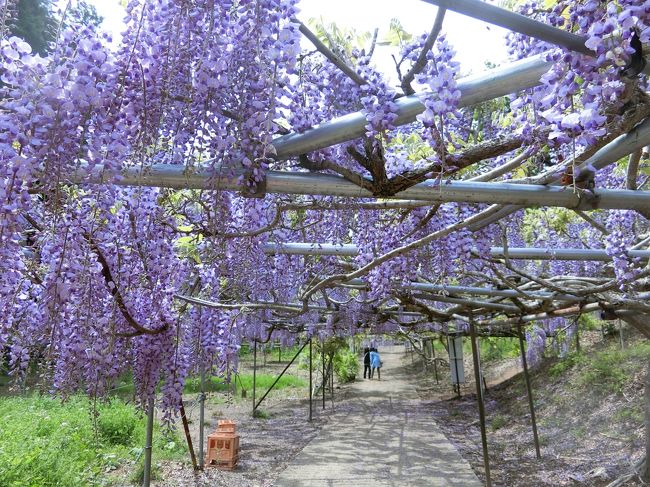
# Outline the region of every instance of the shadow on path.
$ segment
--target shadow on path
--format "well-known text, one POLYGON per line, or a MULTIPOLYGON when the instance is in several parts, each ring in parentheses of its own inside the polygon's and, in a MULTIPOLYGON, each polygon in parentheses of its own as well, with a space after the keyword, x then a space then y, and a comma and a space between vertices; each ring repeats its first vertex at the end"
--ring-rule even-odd
POLYGON ((478 487, 482 485, 469 466, 438 428, 428 408, 418 398, 414 384, 402 360, 404 352, 402 347, 390 347, 379 351, 384 365, 381 370, 381 380, 359 380, 347 386, 346 398, 337 404, 331 419, 316 438, 302 450, 273 485, 280 487, 298 487, 343 486, 362 487, 449 486, 478 487))

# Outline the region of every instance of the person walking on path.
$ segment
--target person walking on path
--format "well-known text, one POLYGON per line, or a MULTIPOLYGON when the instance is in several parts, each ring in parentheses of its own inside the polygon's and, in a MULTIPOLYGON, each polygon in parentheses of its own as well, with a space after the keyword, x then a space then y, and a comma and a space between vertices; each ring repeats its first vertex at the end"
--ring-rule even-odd
POLYGON ((376 369, 377 373, 378 380, 380 380, 380 373, 381 363, 380 356, 376 348, 371 348, 369 353, 370 359, 371 370, 370 374, 370 378, 372 379, 376 369))
POLYGON ((364 374, 363 376, 365 380, 366 378, 366 372, 367 374, 367 378, 370 379, 371 377, 370 353, 370 348, 366 347, 364 350, 363 360, 364 368, 364 374))

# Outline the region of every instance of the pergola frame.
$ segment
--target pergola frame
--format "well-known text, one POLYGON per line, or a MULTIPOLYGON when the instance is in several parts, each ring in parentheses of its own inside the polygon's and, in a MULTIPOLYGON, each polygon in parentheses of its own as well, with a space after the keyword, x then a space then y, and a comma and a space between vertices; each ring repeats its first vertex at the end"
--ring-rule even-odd
MULTIPOLYGON (((487 487, 491 485, 477 336, 514 336, 520 341, 536 451, 540 458, 532 395, 524 351, 522 328, 526 323, 599 311, 629 323, 650 339, 650 238, 643 238, 621 255, 612 256, 604 249, 508 247, 504 232, 503 246, 490 248, 487 256, 474 248, 471 255, 489 265, 501 281, 477 278, 477 285, 446 284, 417 274, 392 286, 390 296, 369 310, 385 320, 396 321, 405 333, 421 324, 439 323, 436 333, 466 334, 471 338, 487 487), (604 277, 529 275, 511 261, 590 261, 603 263, 604 277), (641 261, 645 268, 629 280, 637 287, 628 297, 616 292, 617 282, 610 263, 619 257, 641 261)), ((422 238, 418 247, 411 242, 384 254, 385 261, 426 245, 463 227, 475 232, 524 208, 552 207, 572 209, 604 234, 608 233, 584 212, 595 210, 631 209, 647 217, 650 213, 650 191, 631 189, 582 189, 558 185, 561 175, 550 170, 525 180, 491 181, 521 164, 526 158, 522 156, 472 180, 446 180, 446 173, 389 194, 365 187, 344 176, 303 171, 267 171, 255 197, 268 194, 344 197, 352 208, 360 201, 371 210, 390 210, 437 205, 454 202, 490 206, 473 215, 467 225, 455 224, 422 238)), ((210 159, 193 165, 156 164, 124 168, 117 176, 100 165, 90 166, 82 164, 62 182, 85 185, 106 184, 206 191, 242 191, 241 181, 249 176, 249 170, 210 159)), ((297 334, 305 332, 305 326, 292 320, 309 311, 336 321, 344 304, 325 294, 328 289, 353 288, 352 301, 370 286, 354 272, 326 277, 301 296, 298 302, 211 300, 193 295, 195 289, 174 295, 181 302, 195 306, 250 312, 269 309, 274 315, 268 336, 280 329, 297 334)), ((541 78, 553 65, 547 52, 457 80, 460 109, 539 86, 541 78)), ((596 54, 584 45, 587 39, 478 0, 421 0, 438 6, 443 15, 446 8, 590 57, 596 54)), ((288 160, 365 136, 368 122, 365 112, 359 111, 321 123, 300 133, 292 133, 275 138, 269 148, 275 162, 288 160)), ((574 170, 590 166, 599 170, 650 145, 650 115, 615 133, 625 132, 576 164, 574 170)), ((355 269, 353 258, 360 254, 357 246, 349 244, 282 242, 269 241, 260 249, 267 255, 298 255, 305 259, 331 257, 344 267, 355 269)), ((409 94, 393 101, 397 105, 395 127, 413 123, 425 109, 422 99, 427 93, 409 94)), ((145 449, 145 485, 149 482, 154 401, 148 404, 147 445, 145 449)), ((303 23, 300 29, 330 61, 335 53, 323 53, 324 47, 303 23)), ((356 72, 334 63, 358 84, 364 82, 356 72)), ((254 374, 253 410, 260 404, 266 395, 256 403, 254 374)), ((309 342, 311 383, 311 335, 300 350, 309 342)), ((642 72, 650 75, 650 62, 642 72)), ((312 392, 310 385, 310 420, 312 392)))
MULTIPOLYGON (((537 178, 536 184, 471 181, 426 181, 392 196, 384 196, 382 200, 396 200, 390 207, 407 207, 444 202, 484 203, 503 206, 494 208, 469 226, 474 232, 524 207, 553 206, 579 210, 604 209, 633 209, 645 214, 650 213, 650 191, 600 189, 593 191, 573 191, 566 187, 548 185, 559 178, 556 174, 546 173, 537 178)), ((125 186, 146 186, 179 189, 226 190, 237 191, 241 189, 240 181, 245 171, 238 167, 215 166, 190 169, 183 166, 158 164, 141 168, 125 168, 118 178, 106 173, 100 165, 89 170, 82 167, 70 177, 72 182, 97 184, 110 183, 125 186)), ((542 54, 459 80, 457 87, 461 93, 459 107, 469 106, 538 85, 540 78, 553 64, 542 54)), ((423 0, 430 3, 587 55, 594 55, 584 44, 584 38, 503 9, 475 0, 448 1, 444 0, 423 0)), ((285 135, 274 139, 275 159, 283 160, 358 138, 365 133, 366 118, 363 112, 355 112, 321 124, 304 132, 285 135)), ((299 172, 267 171, 264 192, 291 195, 323 195, 353 198, 373 198, 372 193, 339 176, 299 172)), ((583 163, 600 169, 650 144, 650 117, 600 149, 583 163)), ((612 259, 602 250, 562 249, 533 249, 511 248, 507 249, 493 248, 490 253, 492 258, 550 260, 590 260, 607 261, 612 259)), ((319 244, 319 249, 296 248, 307 244, 284 243, 282 252, 292 254, 354 256, 357 251, 348 245, 337 248, 319 244)), ((397 99, 397 126, 410 123, 425 109, 418 94, 397 99)), ((649 250, 629 250, 628 257, 648 258, 649 250)), ((267 244, 265 252, 272 253, 274 244, 267 244)), ((302 23, 301 32, 305 33, 309 30, 302 23)), ((549 293, 561 300, 561 293, 549 293)))
MULTIPOLYGON (((471 335, 478 395, 487 485, 491 485, 478 359, 476 348, 477 327, 496 335, 512 332, 521 339, 521 324, 559 316, 571 316, 603 309, 629 322, 650 337, 648 324, 629 314, 631 310, 649 317, 650 307, 644 301, 650 299, 650 294, 645 288, 635 298, 637 302, 611 302, 607 299, 612 287, 612 279, 591 281, 579 278, 558 282, 520 274, 524 284, 514 283, 508 290, 491 287, 459 286, 413 281, 394 290, 400 305, 394 302, 378 311, 388 316, 467 321, 471 335), (429 308, 422 302, 437 302, 453 305, 445 309, 429 308), (484 296, 488 299, 476 300, 470 296, 484 296), (489 317, 480 320, 474 318, 481 314, 489 317), (566 282, 580 284, 569 287, 566 282)), ((576 210, 609 209, 631 209, 650 215, 650 191, 600 189, 593 191, 577 191, 554 185, 560 176, 546 172, 527 184, 518 182, 451 181, 429 180, 393 195, 379 195, 384 199, 396 199, 392 207, 413 207, 421 203, 461 202, 505 205, 485 213, 485 218, 477 219, 469 228, 474 231, 507 216, 522 207, 562 207, 576 210)), ((242 168, 218 166, 189 169, 184 166, 154 165, 140 169, 126 168, 118 178, 104 172, 101 166, 78 170, 70 179, 77 183, 111 183, 124 186, 148 186, 179 189, 237 191, 241 189, 239 181, 246 173, 242 168)), ((541 76, 553 65, 542 54, 483 73, 458 80, 462 108, 539 85, 541 76)), ((590 56, 595 55, 585 45, 584 38, 477 0, 423 0, 430 3, 590 56)), ((367 121, 364 113, 356 112, 321 124, 303 132, 281 136, 273 141, 277 160, 284 160, 355 139, 365 134, 367 121)), ((373 193, 340 176, 293 172, 269 171, 265 175, 264 192, 291 195, 324 195, 351 198, 375 198, 373 193)), ((580 260, 609 261, 613 258, 601 249, 549 249, 493 247, 486 258, 503 261, 513 271, 510 260, 524 259, 543 260, 580 260)), ((600 169, 650 144, 650 117, 599 150, 584 162, 600 169)), ((336 313, 339 306, 322 306, 315 303, 277 303, 271 302, 217 303, 192 296, 176 295, 178 299, 200 306, 240 309, 268 309, 287 314, 305 312, 336 313)), ((285 254, 313 256, 355 257, 358 253, 356 246, 307 243, 268 243, 263 250, 268 254, 285 254)), ((398 108, 395 126, 411 123, 425 109, 418 94, 396 99, 398 108)), ((649 259, 650 250, 629 249, 626 255, 630 258, 649 259)), ((363 288, 366 284, 360 279, 343 279, 334 284, 363 288)), ((537 450, 539 456, 530 384, 527 379, 529 397, 537 450)), ((636 279, 647 277, 649 270, 636 279)))

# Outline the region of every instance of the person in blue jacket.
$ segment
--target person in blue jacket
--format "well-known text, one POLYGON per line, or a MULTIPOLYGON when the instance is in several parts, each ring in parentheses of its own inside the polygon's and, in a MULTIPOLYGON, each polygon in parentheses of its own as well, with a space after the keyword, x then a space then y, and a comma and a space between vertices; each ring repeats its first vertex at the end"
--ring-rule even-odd
POLYGON ((377 377, 380 381, 380 373, 381 363, 380 356, 376 348, 370 348, 370 363, 371 367, 370 378, 372 379, 374 375, 375 369, 377 372, 377 377))

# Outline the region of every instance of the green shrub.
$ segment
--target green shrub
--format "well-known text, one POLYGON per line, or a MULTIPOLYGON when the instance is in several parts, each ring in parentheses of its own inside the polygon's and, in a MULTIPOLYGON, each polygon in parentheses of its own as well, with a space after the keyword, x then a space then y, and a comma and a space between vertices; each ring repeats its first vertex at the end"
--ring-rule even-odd
POLYGON ((343 350, 339 350, 334 357, 334 371, 339 382, 345 383, 353 381, 356 377, 359 365, 359 360, 357 355, 348 349, 343 350))
POLYGON ((496 431, 501 428, 507 424, 507 419, 504 415, 498 414, 492 419, 490 426, 490 427, 492 431, 496 431))
POLYGON ((582 371, 579 380, 579 384, 584 386, 595 387, 608 392, 621 392, 628 378, 628 373, 624 370, 623 362, 624 354, 618 350, 594 354, 587 366, 582 371))
MULTIPOLYGON (((135 486, 142 486, 144 479, 144 459, 142 458, 135 466, 134 470, 130 473, 129 479, 130 483, 135 486)), ((150 476, 150 480, 160 480, 160 469, 157 464, 152 463, 151 467, 150 476)))
POLYGON ((549 368, 549 375, 552 377, 558 377, 568 370, 572 368, 576 365, 580 363, 584 362, 584 354, 575 352, 567 355, 549 368))
MULTIPOLYGON (((481 358, 487 362, 492 361, 518 357, 520 354, 520 348, 518 338, 487 337, 480 340, 480 350, 481 358)), ((471 355, 471 346, 469 352, 471 355)))
MULTIPOLYGON (((28 397, 0 397, 0 485, 4 487, 46 487, 63 486, 70 487, 106 484, 105 472, 141 458, 145 437, 145 418, 133 407, 116 398, 106 403, 98 403, 96 421, 92 421, 94 415, 91 401, 84 397, 73 397, 64 403, 59 400, 47 397, 32 396, 28 397)), ((164 431, 155 423, 154 440, 154 449, 157 460, 178 458, 186 452, 184 445, 174 433, 164 431)))
POLYGON ((133 408, 128 406, 121 401, 113 400, 106 407, 102 408, 102 412, 97 419, 97 426, 100 437, 109 444, 114 445, 122 445, 127 446, 132 444, 134 432, 138 423, 141 419, 133 408))
POLYGON ((270 415, 267 411, 263 410, 259 409, 255 409, 253 413, 253 417, 259 419, 269 419, 270 415))

